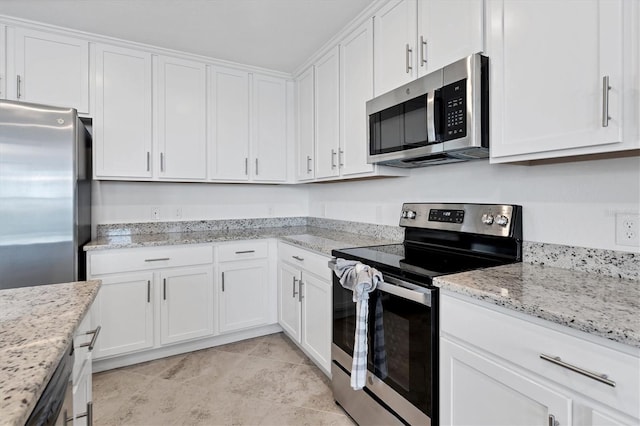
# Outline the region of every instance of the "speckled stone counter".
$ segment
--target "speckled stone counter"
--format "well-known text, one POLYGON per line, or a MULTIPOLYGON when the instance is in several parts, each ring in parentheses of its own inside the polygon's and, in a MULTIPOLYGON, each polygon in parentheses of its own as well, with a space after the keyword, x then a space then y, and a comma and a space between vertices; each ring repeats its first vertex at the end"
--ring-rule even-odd
POLYGON ((608 277, 592 273, 524 263, 514 264, 434 278, 434 285, 448 291, 454 292, 553 322, 565 326, 635 347, 640 349, 640 281, 608 277))
POLYGON ((401 238, 394 240, 383 239, 376 237, 311 226, 287 226, 283 227, 272 227, 191 232, 176 232, 156 234, 144 234, 116 235, 99 237, 85 246, 85 250, 97 250, 189 244, 209 243, 271 238, 276 238, 325 255, 331 255, 331 250, 341 248, 386 244, 401 242, 401 238))
POLYGON ((96 296, 101 281, 88 281, 0 290, 0 425, 23 425, 30 414, 73 337, 74 333, 96 296))

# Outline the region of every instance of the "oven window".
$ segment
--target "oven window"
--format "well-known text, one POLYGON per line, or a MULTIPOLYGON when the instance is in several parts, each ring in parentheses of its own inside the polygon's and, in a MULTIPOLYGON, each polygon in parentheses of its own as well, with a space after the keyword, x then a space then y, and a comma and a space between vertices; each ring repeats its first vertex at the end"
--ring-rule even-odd
POLYGON ((432 416, 433 361, 437 355, 433 353, 437 348, 433 347, 431 309, 421 304, 379 291, 375 291, 370 295, 369 306, 369 330, 368 369, 406 399, 430 417, 432 416))
POLYGON ((374 155, 405 150, 427 145, 427 115, 426 111, 427 95, 423 95, 369 116, 370 134, 370 154, 374 155))

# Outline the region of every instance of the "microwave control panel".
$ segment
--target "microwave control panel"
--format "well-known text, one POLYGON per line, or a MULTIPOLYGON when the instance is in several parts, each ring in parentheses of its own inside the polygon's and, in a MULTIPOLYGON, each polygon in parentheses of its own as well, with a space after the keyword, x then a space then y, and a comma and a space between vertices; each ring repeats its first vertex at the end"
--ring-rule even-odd
POLYGON ((467 78, 445 86, 440 90, 443 109, 443 140, 446 141, 466 137, 467 133, 467 124, 466 103, 467 105, 466 93, 467 78))

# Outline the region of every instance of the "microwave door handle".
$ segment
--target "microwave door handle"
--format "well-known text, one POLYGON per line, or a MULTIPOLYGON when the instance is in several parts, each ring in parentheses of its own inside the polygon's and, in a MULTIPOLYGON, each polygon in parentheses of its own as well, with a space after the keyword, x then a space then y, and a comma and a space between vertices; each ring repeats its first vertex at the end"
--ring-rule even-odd
POLYGON ((428 93, 427 96, 427 141, 432 143, 436 141, 435 120, 435 90, 428 93))

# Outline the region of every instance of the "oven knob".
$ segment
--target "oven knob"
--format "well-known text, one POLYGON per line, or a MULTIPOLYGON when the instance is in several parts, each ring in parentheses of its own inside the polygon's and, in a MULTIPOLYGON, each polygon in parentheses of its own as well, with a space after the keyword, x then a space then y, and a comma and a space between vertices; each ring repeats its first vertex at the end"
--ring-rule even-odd
POLYGON ((409 219, 415 219, 416 217, 416 212, 410 210, 406 212, 407 214, 406 218, 407 217, 409 219))
POLYGON ((496 218, 495 223, 503 227, 506 227, 509 221, 508 217, 504 215, 498 215, 496 218))
POLYGON ((492 214, 483 214, 481 219, 484 224, 489 225, 493 224, 494 220, 494 218, 492 214))

